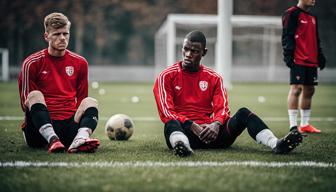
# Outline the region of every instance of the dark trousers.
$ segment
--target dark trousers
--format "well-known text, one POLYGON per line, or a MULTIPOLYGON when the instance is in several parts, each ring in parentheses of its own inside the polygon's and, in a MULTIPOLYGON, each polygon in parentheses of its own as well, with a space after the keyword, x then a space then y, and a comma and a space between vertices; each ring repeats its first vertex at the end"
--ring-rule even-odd
POLYGON ((213 142, 207 144, 201 141, 198 136, 193 133, 191 129, 190 125, 185 126, 176 120, 172 120, 166 123, 164 128, 164 132, 167 146, 172 149, 172 147, 170 143, 169 138, 172 132, 179 131, 183 133, 188 137, 190 144, 191 148, 195 149, 214 148, 226 148, 232 145, 238 136, 247 128, 248 132, 253 139, 256 139, 257 134, 264 129, 268 129, 267 125, 256 115, 246 108, 241 108, 230 118, 221 126, 218 136, 213 142))

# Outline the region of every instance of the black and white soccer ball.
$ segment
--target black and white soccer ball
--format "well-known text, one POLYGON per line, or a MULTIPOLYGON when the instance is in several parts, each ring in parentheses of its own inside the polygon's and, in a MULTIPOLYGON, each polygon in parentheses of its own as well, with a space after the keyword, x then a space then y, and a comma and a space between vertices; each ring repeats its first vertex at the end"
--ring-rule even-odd
POLYGON ((105 131, 110 140, 128 140, 132 135, 134 131, 134 124, 131 118, 128 116, 124 114, 118 114, 111 116, 107 121, 105 127, 105 131))

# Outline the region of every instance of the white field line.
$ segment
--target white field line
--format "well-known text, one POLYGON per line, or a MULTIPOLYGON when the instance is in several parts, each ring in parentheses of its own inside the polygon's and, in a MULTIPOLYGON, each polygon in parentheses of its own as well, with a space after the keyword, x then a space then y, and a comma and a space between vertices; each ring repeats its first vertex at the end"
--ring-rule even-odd
POLYGON ((83 168, 81 167, 90 168, 162 168, 189 167, 196 167, 200 168, 205 167, 227 167, 232 166, 251 167, 255 167, 278 168, 285 167, 292 168, 290 167, 298 168, 332 168, 336 170, 336 163, 318 162, 311 161, 285 162, 274 162, 252 161, 226 161, 222 162, 210 161, 186 161, 170 162, 150 161, 146 161, 112 162, 114 161, 108 162, 101 161, 93 162, 43 162, 35 161, 37 162, 27 161, 13 161, 11 162, 0 162, 0 168, 38 168, 42 167, 65 168, 83 168))
MULTIPOLYGON (((334 122, 336 121, 336 117, 311 117, 310 120, 312 122, 334 122)), ((135 121, 150 122, 160 121, 159 117, 133 117, 131 118, 135 121)), ((263 117, 261 118, 265 121, 272 122, 286 122, 288 121, 288 117, 263 117)), ((0 121, 15 121, 22 120, 23 118, 23 116, 0 116, 0 121)), ((99 117, 99 120, 102 121, 106 121, 109 117, 99 117)), ((297 119, 300 120, 300 118, 297 119)))

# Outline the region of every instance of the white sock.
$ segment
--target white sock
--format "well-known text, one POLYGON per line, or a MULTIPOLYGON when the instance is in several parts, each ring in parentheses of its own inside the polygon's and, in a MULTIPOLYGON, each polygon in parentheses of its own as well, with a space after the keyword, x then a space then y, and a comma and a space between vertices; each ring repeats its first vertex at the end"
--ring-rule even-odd
POLYGON ((310 117, 311 113, 311 110, 310 109, 306 110, 304 110, 300 109, 301 119, 301 124, 299 125, 304 126, 305 126, 309 124, 310 117))
POLYGON ((256 135, 256 139, 257 143, 262 144, 269 147, 273 149, 276 146, 278 139, 279 138, 275 137, 271 130, 267 129, 265 129, 261 131, 256 135))
POLYGON ((189 140, 185 134, 179 131, 174 131, 169 137, 169 139, 170 143, 173 148, 175 147, 175 143, 178 141, 182 141, 185 145, 190 146, 189 141, 189 140))
POLYGON ((51 124, 47 123, 49 124, 46 124, 40 127, 39 130, 40 133, 47 141, 49 143, 51 138, 54 136, 56 136, 57 137, 56 133, 55 133, 53 128, 51 124))
POLYGON ((79 127, 78 132, 75 138, 82 138, 86 139, 89 138, 92 133, 92 130, 90 128, 84 127, 82 128, 80 128, 79 127))
POLYGON ((298 110, 296 109, 289 109, 288 112, 289 118, 290 128, 295 127, 293 126, 297 126, 297 120, 298 110))

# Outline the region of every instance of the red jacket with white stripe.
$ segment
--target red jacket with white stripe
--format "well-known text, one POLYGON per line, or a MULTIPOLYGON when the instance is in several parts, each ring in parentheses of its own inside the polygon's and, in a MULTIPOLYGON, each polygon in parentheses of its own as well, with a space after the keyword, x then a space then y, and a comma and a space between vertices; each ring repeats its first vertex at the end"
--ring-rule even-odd
POLYGON ((230 115, 226 90, 223 85, 223 81, 219 74, 204 65, 200 65, 200 70, 197 72, 191 73, 184 71, 181 67, 181 61, 163 70, 156 79, 153 90, 160 118, 164 124, 171 120, 177 120, 183 123, 187 120, 195 121, 198 124, 211 123, 217 120, 223 124, 229 119, 230 115))
POLYGON ((48 50, 44 49, 31 55, 24 60, 18 81, 22 110, 26 110, 25 102, 29 93, 34 90, 38 90, 42 92, 44 96, 48 110, 52 120, 61 120, 69 118, 75 113, 82 100, 88 96, 88 63, 84 58, 70 51, 66 50, 64 57, 56 57, 49 55, 48 50))

